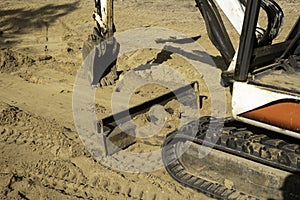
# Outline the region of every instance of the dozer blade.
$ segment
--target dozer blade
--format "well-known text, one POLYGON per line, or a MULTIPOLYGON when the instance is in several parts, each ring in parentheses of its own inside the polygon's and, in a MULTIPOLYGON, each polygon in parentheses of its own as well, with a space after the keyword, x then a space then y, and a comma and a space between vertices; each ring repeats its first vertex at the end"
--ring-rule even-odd
MULTIPOLYGON (((164 105, 171 100, 176 98, 180 98, 184 102, 180 102, 186 105, 195 105, 195 102, 189 103, 195 100, 190 96, 198 93, 198 89, 199 85, 197 81, 190 84, 179 88, 175 90, 162 95, 138 105, 131 108, 107 117, 98 121, 97 128, 98 126, 98 133, 102 135, 104 140, 105 152, 107 156, 109 156, 119 151, 128 147, 136 142, 135 125, 129 122, 133 117, 140 114, 145 113, 150 110, 151 107, 155 105, 164 105)), ((200 99, 197 99, 197 110, 200 105, 200 99)))

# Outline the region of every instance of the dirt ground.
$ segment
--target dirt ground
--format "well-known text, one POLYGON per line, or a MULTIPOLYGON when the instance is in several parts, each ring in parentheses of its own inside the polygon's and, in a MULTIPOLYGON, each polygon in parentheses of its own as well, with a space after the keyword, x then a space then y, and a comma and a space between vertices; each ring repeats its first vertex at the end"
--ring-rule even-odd
MULTIPOLYGON (((94 23, 91 17, 94 9, 94 1, 55 0, 41 1, 37 0, 19 1, 2 0, 0 4, 0 150, 0 199, 76 199, 80 198, 89 199, 209 199, 209 197, 181 185, 171 178, 164 169, 157 170, 153 172, 136 174, 116 171, 104 166, 93 158, 83 145, 77 133, 74 125, 72 109, 72 100, 73 86, 77 72, 82 64, 81 46, 92 30, 94 23)), ((190 37, 200 37, 197 41, 212 57, 218 65, 222 64, 218 52, 209 41, 202 18, 193 1, 172 1, 155 0, 151 1, 119 0, 115 2, 115 23, 118 33, 136 28, 159 27, 166 28, 178 31, 190 37)), ((125 71, 155 58, 160 50, 146 49, 128 53, 119 60, 118 68, 125 71)), ((278 41, 283 39, 298 17, 300 4, 298 0, 278 1, 286 14, 284 29, 279 37, 278 41)), ((96 107, 99 119, 111 114, 110 100, 115 85, 99 89, 96 107)), ((149 99, 166 90, 161 88, 146 87, 135 93, 133 104, 149 99)), ((166 63, 186 72, 182 72, 193 80, 193 71, 183 68, 186 64, 184 60, 177 55, 161 55, 170 57, 166 63)), ((147 143, 143 142, 138 143, 131 149, 134 151, 139 148, 149 149, 151 145, 157 147, 162 143, 156 139, 147 143)), ((231 28, 229 32, 236 47, 238 35, 231 28)), ((209 109, 205 109, 206 103, 204 103, 203 114, 209 114, 209 109)), ((230 101, 227 106, 227 114, 230 114, 230 101)), ((145 123, 142 117, 138 123, 145 123)), ((177 105, 172 101, 168 106, 177 105)), ((170 131, 173 127, 164 132, 170 131)))

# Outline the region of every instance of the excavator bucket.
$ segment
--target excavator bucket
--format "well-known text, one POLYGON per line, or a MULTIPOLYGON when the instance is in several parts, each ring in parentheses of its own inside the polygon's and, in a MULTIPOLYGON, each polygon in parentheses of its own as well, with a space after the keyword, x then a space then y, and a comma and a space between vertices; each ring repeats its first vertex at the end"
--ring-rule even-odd
POLYGON ((94 11, 93 18, 95 22, 95 26, 92 34, 88 36, 88 40, 84 43, 82 53, 84 62, 84 66, 86 66, 86 70, 89 77, 90 83, 93 86, 101 86, 112 85, 118 77, 117 72, 116 65, 116 61, 118 56, 119 50, 119 45, 114 36, 115 29, 113 19, 113 0, 95 0, 95 6, 96 10, 94 11))

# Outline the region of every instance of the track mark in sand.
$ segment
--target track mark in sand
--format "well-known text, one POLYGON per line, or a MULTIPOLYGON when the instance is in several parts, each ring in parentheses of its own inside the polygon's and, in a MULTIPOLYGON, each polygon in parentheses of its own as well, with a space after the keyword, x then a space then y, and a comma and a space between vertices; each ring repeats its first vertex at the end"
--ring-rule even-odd
POLYGON ((47 161, 41 161, 24 165, 20 167, 21 171, 18 171, 18 174, 22 174, 23 177, 27 177, 27 179, 33 180, 44 187, 58 192, 68 196, 72 196, 78 198, 97 198, 104 199, 112 196, 124 199, 126 198, 135 199, 156 199, 156 197, 161 197, 157 199, 169 199, 164 197, 168 197, 168 195, 162 196, 163 192, 158 190, 155 185, 150 186, 146 188, 141 187, 142 183, 135 182, 126 178, 121 178, 117 176, 113 172, 100 174, 99 172, 89 180, 83 173, 83 171, 74 164, 68 161, 62 161, 58 160, 54 161, 49 160, 47 161), (152 191, 157 191, 162 193, 158 195, 152 191))
MULTIPOLYGON (((39 117, 33 116, 23 111, 18 108, 4 103, 0 103, 0 146, 5 146, 14 144, 12 148, 22 144, 30 147, 32 151, 36 151, 51 159, 51 153, 54 154, 53 159, 59 159, 61 160, 40 160, 36 162, 29 161, 19 163, 16 160, 16 165, 10 170, 15 171, 13 177, 26 177, 24 178, 14 178, 13 184, 5 186, 2 191, 6 191, 6 196, 12 195, 20 197, 27 198, 29 187, 23 193, 17 186, 19 184, 26 184, 30 180, 32 180, 47 193, 51 190, 66 196, 78 198, 89 198, 93 197, 102 198, 102 194, 108 194, 126 197, 129 194, 122 194, 122 190, 125 191, 118 182, 110 177, 116 177, 109 169, 107 178, 95 179, 97 183, 92 186, 83 173, 82 170, 69 160, 64 161, 59 158, 66 158, 84 156, 83 159, 92 159, 88 154, 82 145, 77 135, 70 129, 66 127, 61 127, 53 122, 48 121, 39 117), (15 195, 12 191, 18 191, 15 195), (11 190, 8 188, 13 188, 16 186, 16 188, 11 190)), ((125 179, 122 185, 127 185, 125 179)), ((100 170, 104 168, 99 166, 100 170)))
POLYGON ((32 179, 40 183, 44 187, 58 192, 68 196, 72 196, 78 198, 89 198, 85 191, 87 187, 87 179, 80 168, 75 165, 69 161, 55 160, 41 160, 37 162, 22 164, 24 165, 20 168, 25 170, 18 173, 24 174, 24 176, 32 179))
MULTIPOLYGON (((0 157, 0 163, 5 171, 0 171, 0 177, 3 181, 0 184, 0 193, 4 198, 9 199, 19 198, 28 199, 44 198, 66 199, 145 199, 149 200, 162 199, 190 199, 191 192, 181 192, 185 189, 173 182, 167 182, 172 179, 167 177, 163 170, 153 174, 130 174, 114 171, 96 162, 87 151, 82 144, 77 134, 69 128, 41 117, 33 115, 14 106, 0 102, 0 147, 5 156, 0 157), (12 156, 16 159, 11 160, 12 156)), ((153 160, 154 163, 161 162, 158 160, 153 160)), ((144 164, 139 159, 138 163, 144 164)), ((115 163, 120 164, 122 160, 115 163)))
POLYGON ((4 188, 3 196, 1 196, 5 199, 38 199, 42 198, 49 199, 47 198, 62 199, 72 199, 76 198, 76 199, 80 198, 81 199, 86 197, 82 196, 81 196, 75 193, 69 193, 63 189, 62 189, 58 187, 54 187, 51 185, 45 185, 38 179, 37 178, 23 175, 16 174, 12 174, 8 184, 6 188, 4 188))
POLYGON ((0 102, 0 132, 1 136, 0 141, 9 144, 14 143, 20 145, 25 145, 29 146, 34 150, 46 152, 51 153, 55 156, 62 157, 74 157, 84 155, 88 155, 88 153, 82 145, 80 140, 75 132, 68 128, 62 126, 58 124, 54 121, 49 121, 43 118, 32 115, 23 111, 16 107, 5 104, 0 102))

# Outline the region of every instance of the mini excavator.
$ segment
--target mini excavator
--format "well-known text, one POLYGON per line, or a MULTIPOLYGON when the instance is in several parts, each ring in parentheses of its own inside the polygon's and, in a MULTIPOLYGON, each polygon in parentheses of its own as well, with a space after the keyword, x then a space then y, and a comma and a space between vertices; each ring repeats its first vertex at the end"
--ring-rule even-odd
MULTIPOLYGON (((178 130, 167 135, 162 148, 162 156, 165 167, 169 174, 180 183, 218 199, 300 199, 300 93, 300 16, 284 41, 277 43, 273 42, 282 28, 284 16, 282 9, 274 0, 230 0, 225 2, 220 0, 196 0, 196 4, 205 22, 208 35, 211 41, 221 54, 228 68, 222 72, 222 86, 231 88, 232 108, 232 117, 221 119, 210 117, 202 117, 197 121, 187 123, 178 130), (198 160, 178 153, 183 143, 191 143, 195 145, 212 146, 216 153, 210 155, 211 161, 198 160), (226 29, 220 13, 220 9, 240 35, 239 48, 235 50, 226 29), (262 29, 259 24, 259 17, 261 12, 266 13, 267 27, 262 29), (193 169, 201 165, 206 165, 207 172, 200 172, 193 169), (207 131, 210 124, 215 124, 214 131, 207 131), (197 134, 193 137, 189 133, 196 129, 197 134), (215 177, 211 174, 220 173, 224 175, 215 177)), ((83 49, 84 58, 91 48, 98 45, 103 41, 107 44, 106 53, 117 55, 119 46, 112 36, 116 32, 113 21, 113 0, 95 0, 96 11, 93 16, 96 23, 93 34, 89 38, 83 49)), ((99 66, 90 66, 90 81, 92 85, 102 86, 112 84, 117 79, 116 66, 116 59, 106 68, 101 70, 99 66)), ((130 113, 134 114, 145 111, 155 103, 173 97, 169 94, 155 99, 130 109, 130 113)), ((100 120, 100 130, 113 123, 113 116, 100 120)), ((107 154, 114 152, 107 148, 107 154)), ((109 132, 104 139, 109 140, 109 132)))

